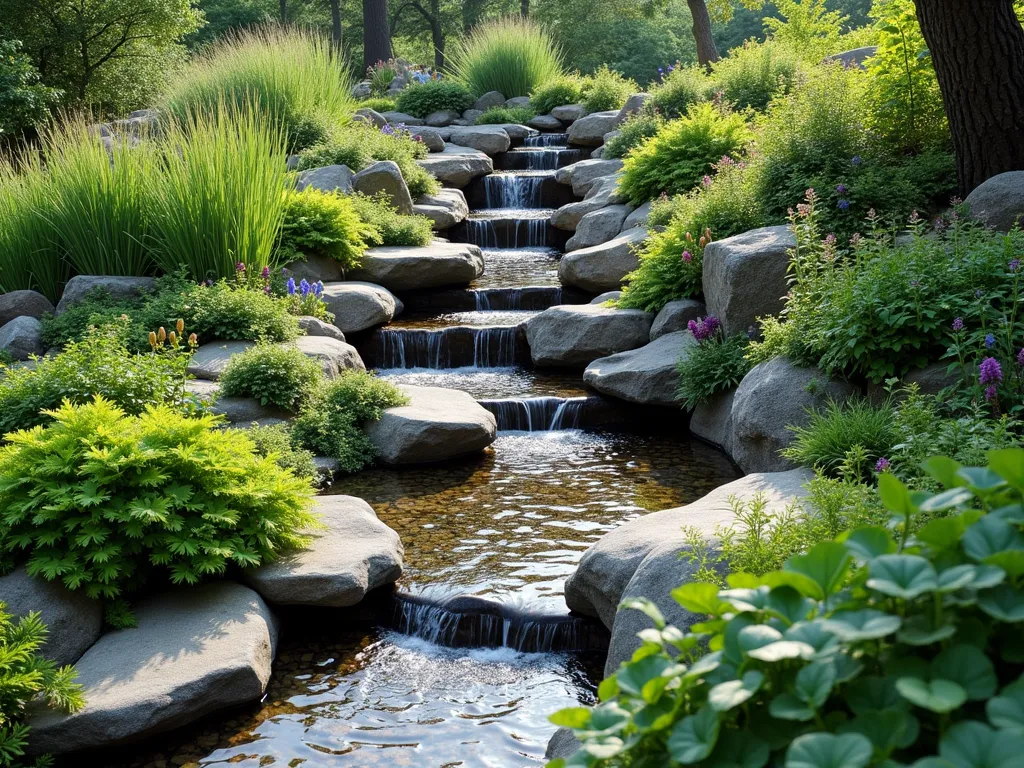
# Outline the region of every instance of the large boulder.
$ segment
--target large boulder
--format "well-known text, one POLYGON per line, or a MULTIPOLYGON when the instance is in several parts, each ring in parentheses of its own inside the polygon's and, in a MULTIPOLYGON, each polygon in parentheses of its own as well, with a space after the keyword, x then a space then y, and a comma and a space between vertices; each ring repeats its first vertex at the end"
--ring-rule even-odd
POLYGON ((558 275, 562 284, 574 286, 596 293, 619 288, 625 277, 639 266, 637 251, 648 236, 647 230, 643 228, 633 228, 604 243, 587 248, 576 250, 566 254, 559 262, 558 275))
POLYGON ((448 110, 441 110, 430 113, 426 116, 425 121, 426 126, 433 127, 446 127, 452 124, 454 120, 459 120, 461 116, 459 112, 448 110))
POLYGON ((444 151, 445 143, 444 137, 441 132, 433 128, 423 127, 409 129, 413 136, 418 136, 420 141, 426 146, 430 153, 444 151))
POLYGON ((397 581, 402 572, 403 547, 397 533, 379 520, 374 511, 364 500, 351 496, 334 495, 317 497, 315 512, 324 527, 309 532, 312 541, 306 548, 284 554, 277 560, 243 572, 246 583, 271 604, 346 607, 359 603, 370 590, 397 581))
POLYGON ((682 299, 669 302, 659 311, 651 328, 651 341, 655 340, 661 336, 674 332, 687 330, 689 321, 703 317, 707 314, 705 305, 701 302, 694 299, 682 299))
POLYGON ((413 213, 413 202, 407 185, 397 164, 393 161, 387 160, 376 162, 352 176, 352 185, 355 191, 370 196, 381 193, 387 196, 399 213, 408 215, 413 213))
POLYGON ((365 370, 365 366, 355 347, 343 341, 325 336, 303 336, 291 342, 307 356, 315 359, 320 363, 322 371, 325 377, 332 379, 340 376, 343 372, 353 370, 365 370))
POLYGON ((625 219, 622 226, 622 231, 636 227, 646 227, 652 206, 652 202, 646 202, 638 208, 632 211, 625 219))
POLYGON ((703 253, 703 289, 708 312, 721 320, 725 335, 744 333, 754 326, 757 317, 779 314, 784 305, 784 297, 788 290, 787 277, 790 250, 795 247, 795 238, 788 226, 774 226, 754 230, 708 244, 703 253))
POLYGON ((556 171, 555 178, 557 182, 572 186, 575 195, 583 198, 598 179, 616 174, 623 167, 623 163, 620 159, 602 160, 594 160, 590 159, 578 162, 564 167, 556 171))
POLYGON ((589 302, 589 304, 599 305, 611 301, 616 302, 622 297, 623 291, 619 290, 607 291, 598 295, 589 302))
POLYGON ((476 120, 481 117, 484 113, 482 110, 472 109, 472 108, 464 111, 459 122, 452 124, 457 125, 471 125, 475 124, 476 120))
POLYGON ((189 362, 187 372, 196 378, 212 381, 218 380, 223 373, 231 357, 255 346, 255 342, 243 341, 215 341, 202 343, 189 362))
POLYGON ((496 436, 497 426, 495 417, 466 392, 435 387, 401 386, 401 390, 409 399, 409 404, 387 409, 379 421, 366 423, 364 429, 371 443, 376 447, 379 459, 386 464, 398 465, 430 463, 481 451, 492 443, 496 436))
POLYGON ((656 603, 669 621, 684 629, 693 623, 693 618, 670 597, 670 591, 689 580, 696 568, 681 556, 688 551, 686 527, 713 543, 719 530, 736 522, 731 499, 747 502, 762 494, 769 512, 782 512, 807 495, 804 486, 814 476, 810 470, 798 469, 781 473, 752 474, 721 486, 691 504, 645 515, 621 525, 603 536, 585 552, 576 570, 565 584, 566 603, 571 610, 600 619, 612 632, 612 647, 606 669, 612 671, 640 645, 634 634, 647 626, 639 612, 630 610, 618 611, 618 606, 627 597, 643 595, 656 603))
POLYGON ((342 282, 325 283, 322 298, 329 311, 335 315, 334 324, 345 333, 353 333, 390 322, 402 310, 402 304, 392 293, 382 286, 367 282, 348 281, 342 282))
POLYGON ((531 100, 529 96, 519 96, 507 99, 504 105, 505 107, 510 109, 517 108, 527 108, 530 106, 531 100))
POLYGON ((678 331, 663 336, 645 346, 598 359, 588 365, 583 374, 584 383, 603 394, 638 404, 674 407, 678 405, 676 395, 679 385, 678 363, 697 342, 689 331, 678 331))
POLYGON ((396 291, 466 285, 483 274, 484 264, 480 247, 471 244, 436 241, 427 247, 409 247, 399 246, 370 248, 363 254, 360 267, 349 274, 351 278, 381 285, 391 290, 396 291))
POLYGON ((689 429, 691 434, 721 449, 731 456, 733 447, 733 433, 732 410, 736 389, 732 388, 727 391, 715 394, 706 402, 696 406, 691 415, 689 429))
POLYGON ((630 95, 619 112, 619 121, 622 122, 632 115, 640 113, 644 107, 654 97, 649 93, 642 92, 630 95))
POLYGON ((568 125, 584 117, 587 113, 586 108, 581 104, 574 104, 570 105, 563 105, 555 107, 551 110, 550 115, 558 120, 564 125, 568 125))
POLYGON ((332 338, 342 342, 346 341, 344 334, 338 327, 312 316, 305 315, 298 318, 300 329, 304 331, 307 336, 320 336, 332 338))
POLYGON ((41 321, 34 317, 20 316, 9 321, 0 328, 0 350, 7 352, 15 360, 26 360, 33 356, 41 356, 46 352, 43 340, 43 331, 41 321))
POLYGON ((4 603, 4 611, 16 617, 23 617, 32 612, 39 612, 48 632, 47 639, 40 649, 41 654, 59 666, 75 663, 100 636, 103 628, 103 611, 101 601, 88 598, 82 590, 70 591, 59 581, 48 581, 40 577, 30 577, 24 568, 19 567, 6 576, 0 577, 0 603, 4 603))
POLYGON ((310 188, 324 192, 336 192, 349 195, 353 190, 353 173, 346 165, 330 165, 301 171, 298 175, 295 187, 300 191, 310 188))
POLYGON ((529 120, 526 124, 530 127, 541 131, 550 132, 562 131, 562 123, 556 118, 550 115, 537 115, 529 120))
POLYGON ((284 266, 287 272, 297 283, 304 279, 311 283, 323 280, 323 282, 336 281, 344 279, 344 269, 342 263, 330 256, 319 254, 310 254, 306 258, 293 261, 284 266))
POLYGON ((786 427, 807 425, 809 409, 823 406, 830 400, 843 401, 855 393, 855 388, 847 382, 831 379, 816 369, 798 367, 783 356, 759 364, 749 371, 737 388, 731 410, 733 423, 732 438, 732 457, 744 472, 762 472, 781 471, 792 467, 793 463, 778 454, 793 441, 794 434, 786 427))
POLYGON ((569 239, 566 245, 566 251, 576 250, 606 243, 616 237, 621 231, 623 222, 630 211, 630 207, 626 205, 612 205, 584 215, 576 227, 575 235, 569 239))
POLYGON ((506 102, 504 95, 497 91, 489 91, 477 98, 471 108, 483 112, 490 108, 503 106, 506 102))
POLYGON ((478 150, 453 144, 446 144, 442 152, 432 153, 426 158, 418 160, 418 164, 446 185, 458 188, 466 187, 473 179, 493 173, 493 162, 488 155, 478 150))
POLYGON ((530 319, 526 324, 526 334, 534 364, 545 366, 583 367, 600 358, 643 346, 648 343, 653 314, 634 309, 618 309, 601 305, 588 304, 584 305, 562 305, 550 308, 530 319))
POLYGON ((45 314, 54 312, 55 307, 45 296, 35 290, 16 290, 0 294, 0 327, 14 319, 23 316, 35 318, 40 318, 45 314))
POLYGON ((596 182, 589 190, 584 200, 564 205, 554 211, 550 219, 551 223, 555 228, 570 231, 576 230, 583 217, 589 213, 599 210, 608 206, 625 202, 623 198, 617 192, 615 181, 616 177, 604 177, 596 182))
POLYGON ((490 156, 507 151, 511 142, 508 133, 500 127, 483 125, 477 126, 452 128, 449 141, 456 145, 476 149, 490 156))
POLYGON ((31 719, 31 749, 37 753, 61 753, 140 740, 196 720, 214 711, 256 701, 262 696, 269 680, 277 639, 277 621, 260 596, 248 588, 230 581, 180 589, 140 600, 134 607, 138 627, 106 633, 83 655, 76 665, 86 704, 82 710, 70 715, 46 710, 31 719))
POLYGON ((463 221, 468 217, 469 211, 467 202, 463 193, 460 189, 442 189, 437 194, 421 196, 414 204, 413 208, 414 214, 423 215, 432 220, 433 228, 438 231, 445 230, 463 221))
POLYGON ((363 107, 356 110, 353 119, 361 121, 372 125, 378 128, 382 128, 388 124, 386 118, 378 112, 372 109, 363 107))
POLYGON ((415 126, 420 126, 424 125, 424 120, 402 112, 394 111, 387 111, 380 114, 392 125, 403 125, 408 127, 415 126))
POLYGON ((568 130, 568 143, 586 146, 600 146, 603 142, 604 135, 618 126, 620 122, 619 111, 597 112, 575 120, 568 130))
POLYGON ((1010 231, 1019 221, 1024 226, 1024 171, 1010 171, 993 176, 974 189, 965 200, 971 215, 981 221, 987 226, 1002 232, 1010 231))
POLYGON ((117 298, 134 298, 153 286, 154 278, 148 277, 129 277, 76 275, 69 280, 65 286, 62 296, 55 310, 55 314, 59 315, 72 306, 79 303, 92 291, 100 288, 110 295, 117 298))

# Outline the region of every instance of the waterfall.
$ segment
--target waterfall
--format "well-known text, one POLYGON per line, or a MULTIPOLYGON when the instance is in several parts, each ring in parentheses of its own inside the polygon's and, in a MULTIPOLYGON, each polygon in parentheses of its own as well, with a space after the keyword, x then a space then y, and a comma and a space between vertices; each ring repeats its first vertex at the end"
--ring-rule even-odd
POLYGON ((551 173, 533 174, 511 173, 494 173, 484 177, 484 209, 517 209, 542 208, 542 192, 545 181, 553 177, 551 173))
POLYGON ((517 353, 519 329, 515 326, 505 327, 480 328, 475 330, 473 366, 483 368, 508 367, 517 364, 517 353))
POLYGON ((564 167, 583 159, 583 151, 579 149, 572 149, 562 146, 548 146, 546 147, 521 147, 510 150, 503 155, 498 162, 502 170, 551 171, 564 167))
POLYGON ((534 398, 520 398, 480 400, 479 404, 495 415, 499 431, 549 431, 578 428, 582 409, 588 398, 532 397, 534 398))
POLYGON ((536 216, 520 218, 501 217, 493 218, 470 218, 463 221, 465 241, 483 248, 496 249, 542 248, 549 245, 552 228, 549 218, 536 216))
POLYGON ((382 369, 407 369, 416 368, 439 369, 470 367, 487 368, 510 367, 520 362, 519 331, 518 326, 480 327, 454 326, 441 329, 380 329, 376 334, 376 344, 374 350, 374 367, 382 369))
POLYGON ((567 146, 568 138, 568 133, 543 133, 541 134, 527 137, 524 141, 524 146, 531 147, 544 147, 567 146))

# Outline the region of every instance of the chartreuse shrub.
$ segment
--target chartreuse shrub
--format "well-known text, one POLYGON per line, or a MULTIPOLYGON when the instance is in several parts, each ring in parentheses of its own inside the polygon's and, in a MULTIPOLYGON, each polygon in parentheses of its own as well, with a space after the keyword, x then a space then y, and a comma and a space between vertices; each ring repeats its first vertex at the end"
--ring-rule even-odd
POLYGON ((528 122, 536 115, 535 111, 529 107, 492 107, 487 110, 475 120, 475 124, 479 125, 498 124, 524 124, 528 122))
POLYGON ((332 380, 323 382, 306 401, 293 426, 293 441, 316 454, 335 458, 343 472, 356 472, 371 462, 375 456, 375 449, 361 429, 363 422, 378 420, 386 409, 408 403, 407 399, 394 385, 369 373, 361 371, 349 371, 332 380))
POLYGON ((584 78, 583 97, 583 104, 589 112, 595 112, 617 110, 623 106, 630 95, 640 90, 638 84, 606 66, 601 66, 591 75, 584 78))
POLYGON ((441 111, 452 111, 460 114, 471 107, 475 99, 474 96, 464 84, 453 80, 430 80, 423 83, 410 84, 399 93, 395 106, 397 111, 419 118, 424 118, 431 113, 441 111))
POLYGON ((449 51, 449 64, 455 80, 462 83, 475 97, 491 91, 498 91, 507 98, 529 96, 542 86, 562 74, 562 56, 551 37, 537 24, 524 18, 516 16, 485 22, 477 25, 465 39, 456 43, 449 51))
POLYGON ((664 119, 655 113, 648 113, 644 111, 634 114, 619 126, 617 135, 605 143, 602 159, 612 159, 624 157, 634 148, 642 144, 645 140, 655 136, 665 123, 664 119))
POLYGON ((253 443, 258 455, 272 458, 282 468, 289 469, 297 476, 314 481, 318 479, 319 475, 314 456, 310 451, 297 447, 293 443, 289 426, 285 424, 260 425, 254 422, 246 428, 246 434, 253 443))
POLYGON ((539 114, 549 114, 555 107, 581 103, 583 96, 583 80, 576 74, 564 75, 551 79, 535 88, 530 94, 530 106, 539 114))
POLYGON ((72 666, 58 667, 38 653, 49 633, 39 613, 33 612, 16 620, 6 612, 4 603, 0 600, 0 768, 13 768, 25 765, 45 766, 51 762, 45 758, 29 763, 23 761, 30 734, 30 728, 27 722, 30 704, 41 699, 48 708, 70 712, 79 710, 85 703, 80 686, 74 682, 77 674, 72 666))
POLYGON ((660 610, 647 599, 628 599, 622 607, 644 611, 655 626, 640 633, 642 647, 600 686, 598 707, 565 709, 551 717, 554 724, 571 727, 583 745, 572 758, 552 760, 549 767, 675 765, 807 768, 878 768, 901 765, 917 768, 978 768, 1015 765, 1024 751, 1024 691, 1018 626, 1024 618, 1024 593, 1020 588, 1024 550, 1024 450, 990 451, 987 467, 964 467, 946 457, 928 460, 924 469, 946 489, 937 495, 910 491, 890 472, 879 476, 878 497, 889 515, 888 524, 860 527, 789 558, 778 571, 730 574, 725 590, 712 583, 687 583, 671 593, 685 610, 704 618, 685 632, 667 624, 660 610))
POLYGON ((728 337, 722 335, 714 317, 710 316, 699 321, 694 321, 691 329, 698 341, 697 345, 689 348, 678 363, 679 385, 677 396, 682 406, 689 410, 707 402, 716 395, 737 386, 751 367, 745 355, 749 342, 746 336, 741 334, 728 337), (715 324, 709 327, 708 320, 715 320, 715 324))
POLYGON ((399 214, 389 198, 383 193, 369 196, 358 193, 349 197, 361 220, 372 230, 371 239, 375 245, 388 246, 426 246, 433 240, 432 221, 424 216, 399 214))
POLYGON ((396 99, 385 97, 372 97, 361 101, 356 105, 360 108, 371 109, 379 113, 395 111, 396 107, 396 99))
POLYGON ((260 27, 232 33, 216 43, 204 54, 194 59, 170 82, 163 105, 168 114, 184 121, 227 107, 234 112, 248 113, 260 125, 277 127, 285 135, 288 150, 297 151, 321 141, 335 128, 348 122, 356 106, 351 93, 352 82, 337 50, 326 37, 295 28, 260 27))
POLYGON ((625 159, 618 190, 636 206, 658 197, 660 193, 674 194, 687 192, 699 183, 723 157, 738 158, 753 136, 742 115, 722 110, 707 102, 692 106, 685 116, 662 125, 654 136, 632 150, 625 159))
POLYGON ((163 405, 152 405, 133 417, 102 396, 81 405, 66 403, 50 413, 50 424, 8 434, 0 458, 0 552, 6 564, 25 557, 29 575, 61 583, 94 598, 121 600, 146 583, 193 584, 225 573, 229 565, 252 568, 306 542, 300 531, 314 524, 310 483, 279 467, 273 459, 259 456, 242 430, 220 430, 217 416, 189 417, 163 405))
POLYGON ((280 263, 289 263, 296 260, 304 260, 312 256, 332 258, 342 264, 345 269, 352 269, 359 265, 362 256, 366 249, 375 239, 373 230, 362 221, 350 197, 309 187, 300 192, 291 191, 287 193, 284 217, 277 246, 277 258, 280 263))
POLYGON ((261 404, 292 409, 310 395, 322 376, 319 362, 309 357, 296 347, 271 344, 261 344, 231 357, 219 381, 221 393, 225 396, 256 398, 261 404))

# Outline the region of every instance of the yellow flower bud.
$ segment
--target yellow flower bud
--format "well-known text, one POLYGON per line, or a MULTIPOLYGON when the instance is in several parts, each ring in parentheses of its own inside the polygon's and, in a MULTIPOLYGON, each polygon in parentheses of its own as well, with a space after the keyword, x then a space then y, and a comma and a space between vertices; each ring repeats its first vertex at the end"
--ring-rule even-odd
POLYGON ((184 329, 184 323, 183 319, 179 318, 176 323, 176 329, 179 335, 183 333, 184 329))
POLYGON ((166 333, 165 328, 161 326, 158 330, 157 334, 157 338, 158 342, 162 344, 166 339, 166 333))
POLYGON ((169 341, 172 346, 176 344, 177 338, 176 332, 175 331, 171 331, 169 335, 169 341))
POLYGON ((692 242, 693 240, 692 234, 688 231, 686 234, 686 239, 688 242, 692 242))
POLYGON ((150 331, 148 335, 149 344, 153 348, 155 348, 157 344, 157 336, 155 332, 150 331))
POLYGON ((194 347, 198 346, 198 339, 196 333, 191 333, 188 339, 188 343, 190 347, 194 347))

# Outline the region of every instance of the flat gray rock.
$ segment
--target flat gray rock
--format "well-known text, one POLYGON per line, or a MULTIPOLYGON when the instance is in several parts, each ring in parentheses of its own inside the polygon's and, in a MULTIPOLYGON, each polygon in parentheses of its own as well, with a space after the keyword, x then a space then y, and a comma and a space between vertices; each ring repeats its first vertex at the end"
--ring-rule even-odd
POLYGON ((428 217, 431 221, 435 231, 444 231, 468 218, 469 210, 468 205, 463 192, 459 189, 442 189, 437 194, 421 196, 414 204, 414 213, 428 217))
POLYGON ((201 345, 191 359, 187 371, 191 375, 199 379, 214 381, 220 378, 231 357, 255 346, 256 342, 240 341, 211 341, 201 345))
POLYGON ((353 333, 390 322, 402 309, 401 303, 392 293, 382 286, 366 282, 354 281, 325 283, 322 298, 328 308, 335 316, 334 324, 345 333, 353 333))
POLYGON ((346 165, 331 165, 306 170, 299 172, 296 183, 297 190, 301 191, 307 188, 312 188, 324 192, 338 192, 346 195, 353 191, 353 173, 346 165))
POLYGON ((679 331, 665 335, 642 347, 595 360, 585 369, 583 377, 584 383, 601 393, 637 404, 678 407, 676 395, 679 385, 678 363, 697 342, 689 331, 679 331))
POLYGON ((600 146, 603 142, 604 135, 618 126, 620 122, 619 111, 598 112, 587 115, 576 120, 568 128, 568 140, 569 144, 588 146, 600 146))
POLYGON ((493 162, 487 154, 469 147, 446 144, 443 151, 434 153, 424 159, 417 160, 418 164, 448 186, 463 188, 476 178, 493 172, 493 162))
POLYGON ((0 602, 4 603, 6 612, 18 618, 25 616, 32 612, 39 612, 48 630, 47 640, 40 649, 41 654, 59 666, 75 663, 101 635, 103 624, 103 611, 101 601, 90 599, 80 590, 70 591, 59 581, 48 581, 39 577, 30 577, 24 567, 18 567, 9 574, 0 578, 0 602))
POLYGON ((0 294, 0 328, 17 317, 24 316, 36 318, 40 318, 45 314, 54 312, 55 307, 45 296, 35 290, 16 290, 0 294))
POLYGON ((598 191, 581 201, 567 204, 555 210, 550 219, 552 226, 558 229, 569 231, 575 231, 583 217, 590 213, 604 208, 617 202, 614 190, 602 185, 598 191))
POLYGON ((440 152, 444 150, 445 144, 444 135, 439 131, 433 128, 423 127, 409 129, 413 136, 418 136, 421 142, 426 145, 429 152, 440 152))
POLYGON ((381 285, 391 290, 407 290, 466 285, 483 274, 484 266, 481 250, 475 244, 435 242, 425 247, 409 247, 399 246, 370 248, 363 254, 360 267, 349 274, 351 278, 381 285))
POLYGON ((408 215, 413 213, 413 202, 407 185, 397 164, 393 160, 377 161, 352 176, 352 186, 356 191, 368 196, 379 194, 385 195, 400 214, 408 215))
POLYGON ((558 272, 559 278, 563 285, 570 285, 596 293, 620 288, 625 277, 639 266, 638 251, 648 236, 647 230, 643 228, 636 228, 627 231, 602 244, 576 250, 566 254, 559 262, 558 272))
POLYGON ((446 127, 452 124, 453 121, 460 119, 460 113, 449 110, 440 110, 428 114, 424 120, 427 127, 446 127))
POLYGON ((526 334, 534 364, 540 366, 583 367, 600 358, 648 344, 653 314, 634 309, 618 309, 598 305, 562 305, 550 308, 530 319, 526 324, 526 334))
POLYGON ((580 104, 563 105, 553 108, 550 113, 551 116, 559 120, 562 124, 567 125, 579 120, 587 114, 586 108, 580 104))
POLYGON ((13 359, 19 361, 28 360, 31 356, 42 356, 46 351, 43 341, 43 331, 41 321, 34 317, 20 316, 9 321, 0 328, 0 349, 10 354, 13 359))
POLYGON ((403 548, 397 533, 379 520, 370 505, 356 497, 340 495, 318 496, 314 511, 325 527, 311 532, 312 541, 306 549, 287 553, 277 560, 243 572, 246 583, 271 604, 335 607, 348 607, 358 603, 373 589, 396 581, 402 573, 403 548))
POLYGON ((366 122, 380 128, 388 124, 386 118, 378 112, 372 109, 366 107, 355 110, 355 119, 361 119, 366 122))
POLYGON ((627 100, 619 112, 620 123, 624 121, 629 117, 642 111, 645 105, 654 97, 649 93, 642 92, 631 95, 627 100))
POLYGON ((652 202, 646 202, 638 208, 632 211, 625 219, 622 226, 622 231, 638 227, 646 227, 651 209, 652 202))
POLYGON ((477 110, 483 112, 490 108, 503 106, 506 102, 504 95, 497 91, 489 91, 478 97, 472 106, 472 110, 477 110))
POLYGON ((529 96, 520 96, 507 99, 504 106, 510 109, 515 108, 525 108, 530 106, 531 100, 529 96))
POLYGON ((666 334, 687 330, 689 321, 707 316, 707 311, 704 303, 694 299, 679 299, 668 303, 659 311, 651 328, 651 340, 653 341, 666 334))
POLYGON ((346 341, 344 334, 338 327, 312 316, 300 316, 298 320, 300 328, 305 332, 307 336, 322 336, 332 338, 342 342, 346 341))
POLYGON ((582 197, 586 194, 597 180, 608 176, 612 176, 622 169, 624 163, 619 159, 599 160, 590 159, 577 162, 557 170, 555 176, 556 181, 563 184, 571 185, 575 195, 582 197))
POLYGON ((615 238, 620 233, 624 221, 631 209, 626 205, 611 205, 584 215, 578 224, 574 236, 566 243, 566 251, 571 251, 603 244, 615 238))
POLYGON ((981 184, 968 195, 965 201, 972 217, 979 219, 987 226, 1002 232, 1009 232, 1018 221, 1024 223, 1024 171, 1010 171, 992 177, 981 184))
POLYGON ((490 156, 507 151, 511 142, 509 134, 502 127, 482 125, 478 126, 451 128, 449 141, 453 144, 478 150, 490 156))
POLYGON ((562 123, 558 119, 548 115, 537 115, 529 120, 527 125, 532 128, 547 132, 557 132, 562 130, 562 123))
POLYGON ((539 131, 531 127, 516 123, 503 123, 495 126, 505 131, 513 141, 520 141, 528 137, 539 135, 539 131))
POLYGON ((229 581, 180 589, 143 599, 134 606, 138 627, 105 633, 77 662, 78 683, 83 685, 86 707, 72 715, 45 711, 31 720, 31 747, 37 753, 64 753, 93 747, 110 746, 148 737, 190 723, 214 711, 259 700, 270 678, 277 637, 277 621, 260 596, 248 588, 229 581))
POLYGON ((386 410, 379 421, 367 423, 363 429, 377 450, 379 458, 383 463, 394 465, 430 463, 481 451, 495 440, 497 427, 495 417, 466 392, 436 387, 399 386, 409 398, 409 404, 386 410))
POLYGON ((396 125, 401 124, 407 126, 420 126, 424 125, 424 121, 411 115, 396 111, 388 111, 380 114, 385 118, 389 124, 396 125))
POLYGON ((356 348, 346 342, 325 336, 304 336, 290 343, 299 348, 306 356, 319 360, 324 376, 330 379, 336 378, 346 371, 355 370, 365 370, 365 366, 356 348))
POLYGON ((55 314, 59 315, 71 306, 79 303, 90 291, 101 288, 112 296, 120 298, 129 298, 137 296, 144 291, 152 287, 155 279, 150 277, 127 277, 76 275, 67 282, 60 300, 56 308, 55 314))

